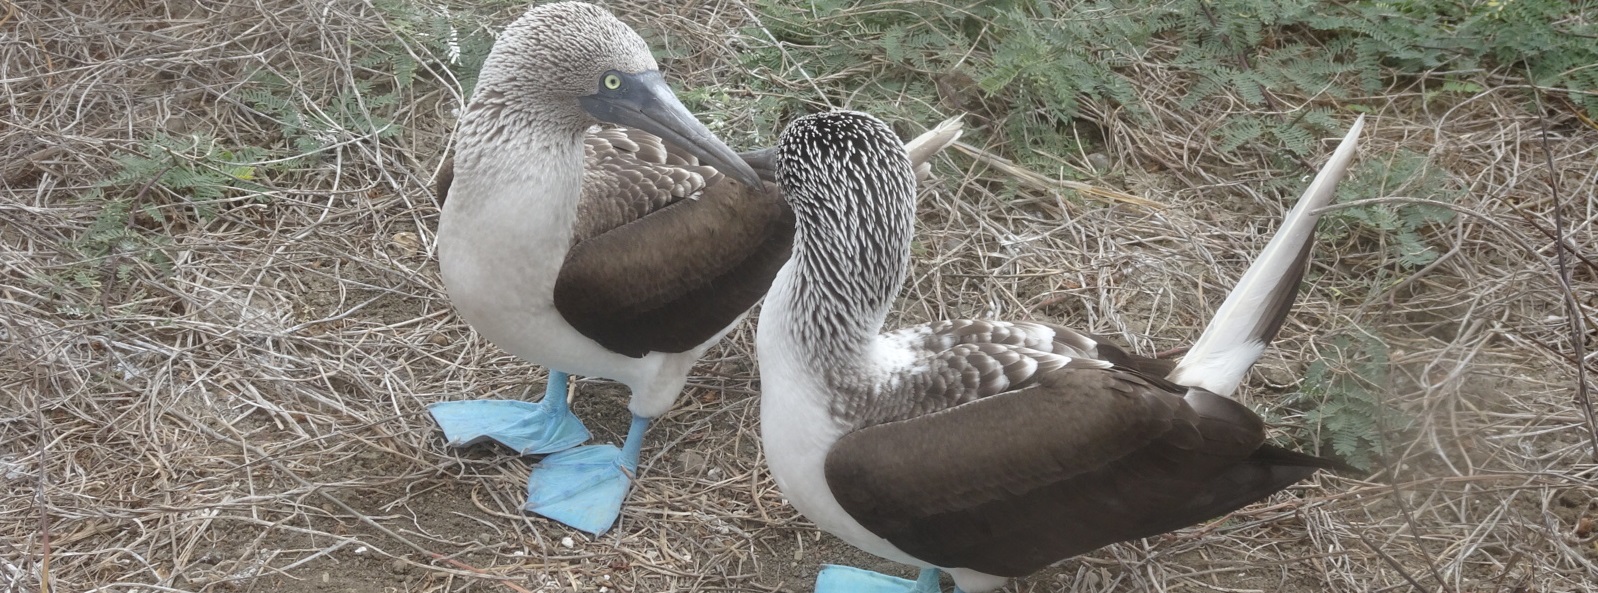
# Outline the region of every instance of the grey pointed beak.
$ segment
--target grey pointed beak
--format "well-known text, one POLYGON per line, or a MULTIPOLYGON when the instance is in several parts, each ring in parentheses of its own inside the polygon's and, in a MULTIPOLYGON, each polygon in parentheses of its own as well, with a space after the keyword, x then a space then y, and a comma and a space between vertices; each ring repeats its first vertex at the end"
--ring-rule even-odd
POLYGON ((580 105, 599 120, 646 131, 695 156, 702 162, 751 187, 761 188, 760 177, 742 158, 706 128, 677 98, 658 71, 653 70, 635 74, 619 74, 624 80, 617 90, 604 90, 578 98, 580 105))

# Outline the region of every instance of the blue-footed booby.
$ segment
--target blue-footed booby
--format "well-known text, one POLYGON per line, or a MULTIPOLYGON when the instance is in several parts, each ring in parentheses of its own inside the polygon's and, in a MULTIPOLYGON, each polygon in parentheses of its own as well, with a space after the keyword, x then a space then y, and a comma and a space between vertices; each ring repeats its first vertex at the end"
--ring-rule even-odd
MULTIPOLYGON (((549 454, 532 469, 525 509, 596 535, 612 527, 637 468, 643 435, 650 421, 671 408, 695 360, 732 328, 765 293, 777 269, 788 258, 793 214, 763 178, 770 176, 768 150, 737 155, 695 118, 670 90, 642 37, 604 9, 583 3, 561 2, 532 7, 502 33, 484 64, 475 91, 459 121, 454 158, 439 180, 442 209, 438 231, 440 267, 449 298, 462 317, 485 338, 512 354, 550 369, 544 398, 537 403, 509 400, 451 401, 429 408, 451 443, 460 446, 493 439, 523 454, 549 454), (581 446, 590 434, 567 407, 567 373, 614 379, 630 387, 633 419, 623 446, 581 446)), ((953 120, 907 146, 925 161, 959 135, 953 120)))
POLYGON ((797 220, 792 255, 777 274, 760 315, 756 338, 762 385, 761 432, 770 471, 784 496, 817 526, 876 556, 922 568, 917 582, 859 570, 828 566, 817 579, 817 593, 938 592, 940 570, 950 574, 959 592, 983 593, 1065 558, 1121 541, 1151 536, 1212 519, 1266 497, 1322 469, 1351 469, 1338 462, 1267 444, 1264 421, 1229 395, 1277 332, 1297 293, 1318 215, 1351 160, 1362 121, 1358 121, 1184 359, 1178 365, 1143 358, 1084 333, 1037 321, 944 320, 881 333, 885 319, 906 276, 915 211, 915 185, 909 162, 887 126, 865 113, 831 112, 798 118, 782 133, 775 158, 779 185, 797 220))

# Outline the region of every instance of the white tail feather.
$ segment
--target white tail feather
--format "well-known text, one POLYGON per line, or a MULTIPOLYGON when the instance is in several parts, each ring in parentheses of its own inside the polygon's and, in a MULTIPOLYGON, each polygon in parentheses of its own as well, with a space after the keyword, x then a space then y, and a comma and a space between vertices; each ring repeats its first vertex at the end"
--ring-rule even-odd
POLYGON ((1299 278, 1285 278, 1312 239, 1319 216, 1318 211, 1329 203, 1356 150, 1358 137, 1363 125, 1363 114, 1353 125, 1332 156, 1312 182, 1264 249, 1229 294, 1197 341, 1167 378, 1178 385, 1201 388, 1217 394, 1230 396, 1265 349, 1266 344, 1252 334, 1267 321, 1262 318, 1279 310, 1268 302, 1283 281, 1300 282, 1299 278))
POLYGON ((918 181, 923 181, 930 175, 931 165, 930 161, 933 156, 955 142, 963 132, 962 115, 957 115, 943 121, 930 130, 905 143, 904 148, 913 167, 918 181))

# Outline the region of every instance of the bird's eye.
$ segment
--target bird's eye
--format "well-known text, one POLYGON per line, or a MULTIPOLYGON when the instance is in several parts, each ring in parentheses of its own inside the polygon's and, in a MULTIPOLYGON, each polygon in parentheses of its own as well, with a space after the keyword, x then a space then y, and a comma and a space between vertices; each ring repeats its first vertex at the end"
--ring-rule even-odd
POLYGON ((609 90, 616 90, 621 86, 622 82, 621 77, 613 73, 608 73, 602 78, 602 83, 605 88, 609 90))

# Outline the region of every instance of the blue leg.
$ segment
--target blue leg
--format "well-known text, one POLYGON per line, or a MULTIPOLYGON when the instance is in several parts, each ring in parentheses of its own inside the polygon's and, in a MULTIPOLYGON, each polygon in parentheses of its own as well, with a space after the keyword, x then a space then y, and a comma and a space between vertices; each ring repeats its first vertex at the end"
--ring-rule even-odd
POLYGON ((826 565, 817 577, 815 593, 941 593, 939 570, 935 568, 923 568, 915 581, 856 568, 836 565, 826 565))
POLYGON ((546 457, 533 468, 528 485, 528 499, 523 509, 541 515, 594 535, 602 534, 613 526, 637 469, 642 441, 650 419, 634 415, 623 447, 619 449, 612 445, 590 445, 564 451, 546 457))
POLYGON ((496 441, 524 455, 547 454, 572 448, 588 440, 591 436, 583 424, 569 411, 567 401, 567 374, 551 370, 544 398, 536 403, 514 400, 476 400, 441 402, 429 406, 429 411, 444 432, 451 446, 463 447, 487 440, 496 441))

